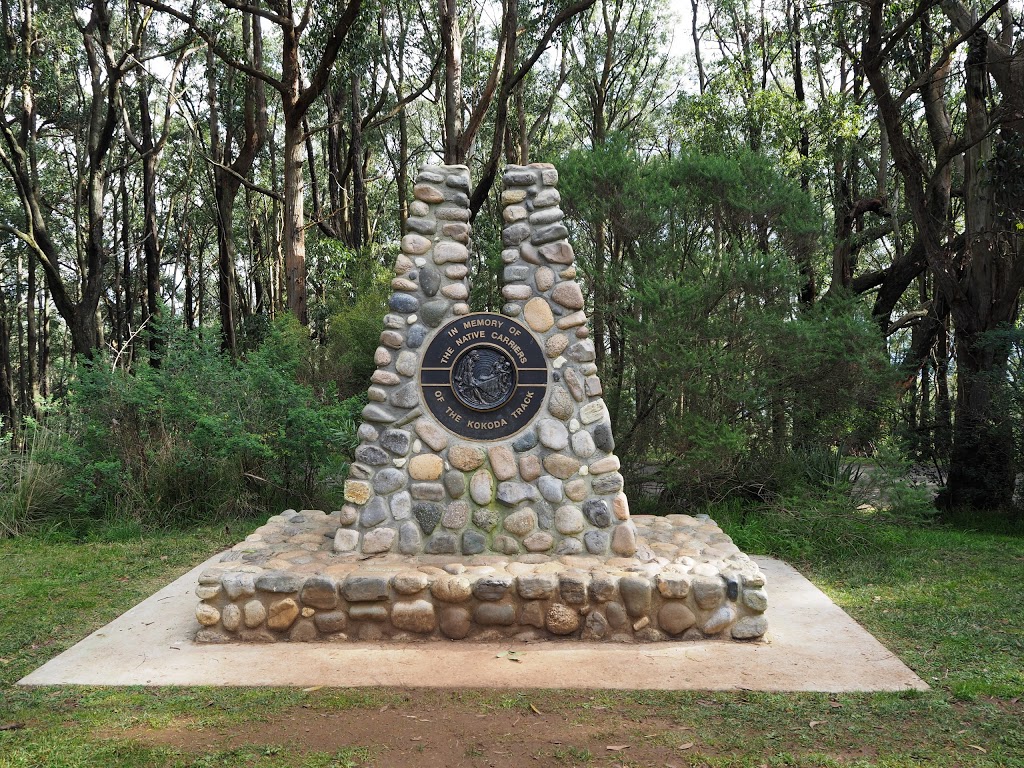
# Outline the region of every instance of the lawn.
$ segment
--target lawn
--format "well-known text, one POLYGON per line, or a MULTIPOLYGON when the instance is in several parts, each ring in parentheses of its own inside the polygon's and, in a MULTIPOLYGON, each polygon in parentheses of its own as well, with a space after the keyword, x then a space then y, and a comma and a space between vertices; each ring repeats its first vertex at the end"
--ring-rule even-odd
MULTIPOLYGON (((838 517, 797 536, 761 517, 724 512, 720 522, 748 552, 766 551, 789 559, 932 686, 929 692, 836 695, 810 694, 375 689, 17 688, 15 681, 219 549, 242 538, 257 521, 161 533, 125 541, 73 543, 37 537, 0 541, 0 766, 481 766, 1012 766, 1024 766, 1024 589, 1024 539, 1017 533, 975 531, 920 524, 895 524, 838 517)), ((288 648, 277 646, 284 664, 288 648)))

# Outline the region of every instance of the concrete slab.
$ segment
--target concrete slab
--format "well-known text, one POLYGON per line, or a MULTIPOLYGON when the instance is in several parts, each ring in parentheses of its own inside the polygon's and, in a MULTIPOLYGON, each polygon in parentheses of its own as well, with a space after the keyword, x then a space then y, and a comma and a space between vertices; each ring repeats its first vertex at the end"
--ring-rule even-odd
POLYGON ((374 686, 497 688, 579 688, 612 689, 814 691, 826 692, 924 690, 928 685, 787 563, 767 558, 755 558, 766 576, 771 599, 768 610, 769 634, 764 642, 671 642, 631 645, 563 641, 503 644, 436 642, 409 644, 328 643, 244 644, 215 645, 194 643, 197 574, 216 561, 213 557, 18 682, 23 686, 64 685, 374 686), (519 663, 496 655, 511 647, 518 651, 519 663))

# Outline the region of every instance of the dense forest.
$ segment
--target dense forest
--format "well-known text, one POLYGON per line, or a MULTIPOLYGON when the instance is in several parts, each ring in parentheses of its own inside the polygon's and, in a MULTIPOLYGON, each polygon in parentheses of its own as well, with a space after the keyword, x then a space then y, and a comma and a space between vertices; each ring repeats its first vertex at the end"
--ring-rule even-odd
POLYGON ((764 500, 785 495, 805 480, 851 473, 846 456, 883 466, 927 465, 940 476, 939 508, 1019 513, 1014 494, 1024 422, 1024 345, 1017 312, 1024 279, 1024 9, 1018 0, 864 0, 822 4, 793 0, 645 0, 533 0, 292 2, 288 0, 1 0, 0 83, 0 536, 49 520, 73 525, 117 515, 153 524, 337 499, 370 374, 416 168, 425 163, 467 164, 472 172, 473 309, 501 311, 500 172, 504 164, 555 163, 608 402, 630 487, 661 492, 636 502, 637 511, 688 509, 729 498, 764 500))

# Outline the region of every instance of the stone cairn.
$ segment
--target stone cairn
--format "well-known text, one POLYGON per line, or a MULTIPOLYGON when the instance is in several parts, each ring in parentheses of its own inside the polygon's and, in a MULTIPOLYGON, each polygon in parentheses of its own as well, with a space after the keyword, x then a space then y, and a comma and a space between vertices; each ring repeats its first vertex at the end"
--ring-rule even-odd
POLYGON ((425 166, 419 173, 380 342, 342 509, 334 512, 288 510, 276 516, 199 576, 198 642, 295 640, 534 639, 557 636, 624 642, 722 637, 746 640, 765 635, 767 598, 760 569, 706 516, 631 517, 579 286, 552 165, 508 166, 503 191, 503 305, 500 314, 469 311, 469 175, 465 166, 425 166))

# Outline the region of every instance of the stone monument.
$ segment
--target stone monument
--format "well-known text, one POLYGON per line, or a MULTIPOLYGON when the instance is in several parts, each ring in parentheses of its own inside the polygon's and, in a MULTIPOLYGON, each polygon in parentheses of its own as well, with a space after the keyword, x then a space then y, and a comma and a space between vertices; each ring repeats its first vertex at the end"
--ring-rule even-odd
POLYGON ((683 515, 631 518, 589 329, 552 165, 507 167, 503 189, 502 312, 472 312, 469 305, 469 174, 465 166, 425 166, 419 173, 380 340, 342 510, 328 514, 313 510, 278 514, 199 579, 198 640, 481 639, 565 636, 623 641, 762 636, 766 630, 764 579, 756 565, 710 520, 683 515))

